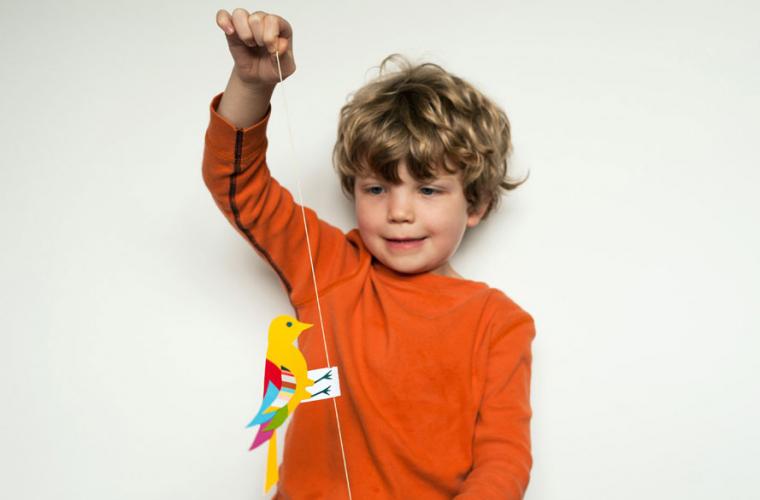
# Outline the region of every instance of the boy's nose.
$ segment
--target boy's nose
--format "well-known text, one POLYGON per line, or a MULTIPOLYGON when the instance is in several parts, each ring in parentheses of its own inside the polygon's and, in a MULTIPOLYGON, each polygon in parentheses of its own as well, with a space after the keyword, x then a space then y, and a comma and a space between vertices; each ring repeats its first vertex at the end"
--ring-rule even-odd
POLYGON ((388 218, 389 222, 409 222, 413 221, 414 213, 411 201, 405 195, 391 195, 390 197, 388 209, 388 218))

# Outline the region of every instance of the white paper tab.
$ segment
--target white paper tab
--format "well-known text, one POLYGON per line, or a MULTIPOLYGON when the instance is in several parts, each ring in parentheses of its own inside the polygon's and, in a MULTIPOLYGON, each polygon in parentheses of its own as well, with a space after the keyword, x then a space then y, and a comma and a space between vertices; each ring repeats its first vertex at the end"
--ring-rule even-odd
POLYGON ((338 368, 336 367, 328 367, 308 370, 308 378, 315 381, 314 385, 305 389, 312 395, 310 398, 302 400, 301 403, 304 403, 337 397, 341 395, 338 368))

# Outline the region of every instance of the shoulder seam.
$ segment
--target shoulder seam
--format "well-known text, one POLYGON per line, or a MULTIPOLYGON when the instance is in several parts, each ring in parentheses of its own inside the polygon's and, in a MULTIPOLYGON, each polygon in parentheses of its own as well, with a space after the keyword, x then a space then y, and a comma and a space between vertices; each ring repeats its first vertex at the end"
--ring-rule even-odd
MULTIPOLYGON (((363 262, 361 259, 354 272, 350 274, 339 278, 331 283, 327 284, 323 289, 318 291, 319 296, 322 297, 335 288, 344 283, 350 280, 356 276, 362 268, 363 262)), ((301 307, 312 302, 316 300, 317 295, 313 295, 308 298, 294 305, 294 307, 301 307)), ((353 243, 350 244, 353 246, 353 243)))

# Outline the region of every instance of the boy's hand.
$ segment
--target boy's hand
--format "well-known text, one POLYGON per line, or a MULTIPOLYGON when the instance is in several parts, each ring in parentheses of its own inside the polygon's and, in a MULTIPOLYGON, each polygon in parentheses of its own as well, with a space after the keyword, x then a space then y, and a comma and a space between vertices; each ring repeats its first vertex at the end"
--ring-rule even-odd
POLYGON ((253 84, 263 84, 273 86, 280 81, 275 50, 279 55, 280 66, 283 80, 296 71, 292 48, 292 27, 283 17, 261 11, 249 14, 245 9, 235 8, 231 14, 224 10, 218 10, 216 18, 217 25, 225 32, 230 52, 234 60, 234 71, 243 82, 253 84))

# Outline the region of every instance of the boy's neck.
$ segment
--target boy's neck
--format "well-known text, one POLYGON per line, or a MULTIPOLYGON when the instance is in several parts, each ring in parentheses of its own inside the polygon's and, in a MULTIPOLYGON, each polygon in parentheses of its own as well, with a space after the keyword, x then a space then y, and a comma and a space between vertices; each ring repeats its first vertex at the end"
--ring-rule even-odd
POLYGON ((431 271, 434 275, 435 274, 461 279, 465 279, 454 270, 448 262, 443 265, 435 270, 431 271))

